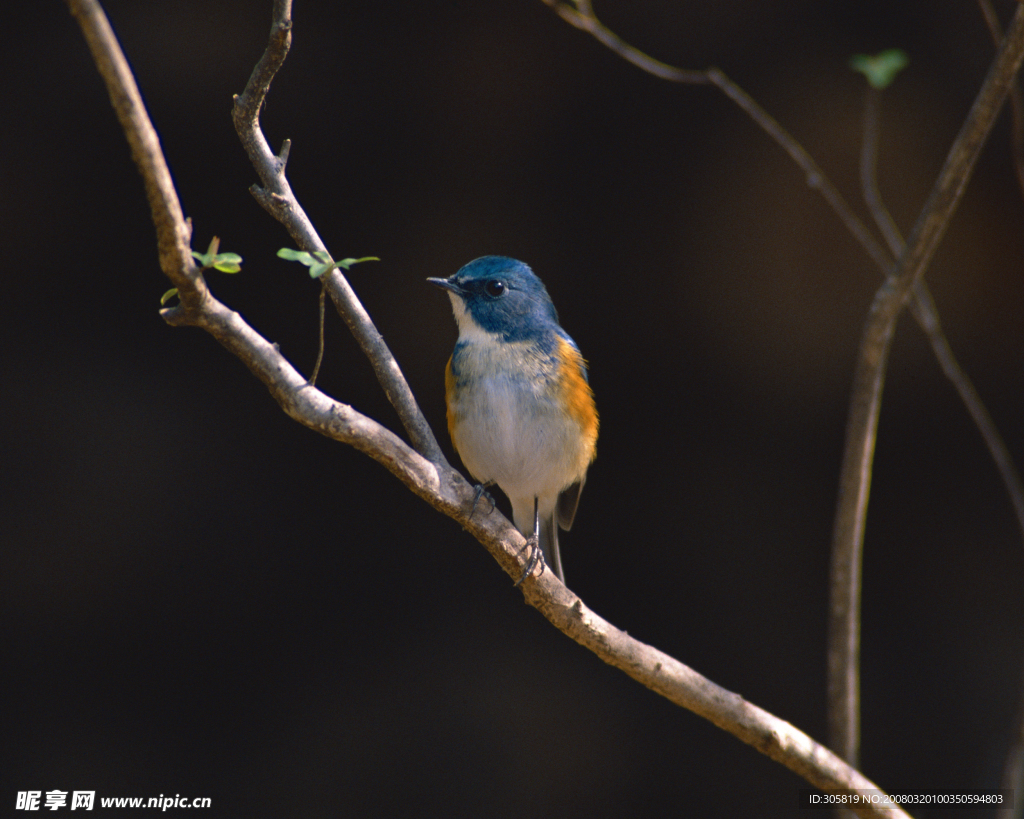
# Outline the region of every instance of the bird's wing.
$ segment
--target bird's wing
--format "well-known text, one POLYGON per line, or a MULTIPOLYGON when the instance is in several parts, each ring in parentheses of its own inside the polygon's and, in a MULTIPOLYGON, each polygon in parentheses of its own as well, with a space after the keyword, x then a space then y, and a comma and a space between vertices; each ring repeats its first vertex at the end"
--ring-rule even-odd
POLYGON ((566 530, 570 529, 575 516, 585 479, 585 475, 561 492, 557 501, 555 515, 559 526, 566 530))

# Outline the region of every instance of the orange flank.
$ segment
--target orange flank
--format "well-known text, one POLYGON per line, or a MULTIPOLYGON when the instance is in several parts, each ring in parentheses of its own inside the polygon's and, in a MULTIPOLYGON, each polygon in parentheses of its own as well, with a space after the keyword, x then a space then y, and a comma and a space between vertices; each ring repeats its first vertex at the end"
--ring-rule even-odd
POLYGON ((445 370, 445 387, 447 424, 450 438, 457 453, 458 449, 455 443, 455 426, 456 420, 454 415, 453 408, 455 401, 454 397, 456 385, 455 377, 452 371, 452 364, 453 354, 448 361, 445 370))
POLYGON ((564 339, 559 338, 559 358, 562 370, 558 380, 565 397, 565 405, 570 416, 579 424, 583 438, 581 471, 585 470, 596 456, 596 441, 598 433, 599 419, 592 390, 584 376, 585 361, 576 347, 564 339))

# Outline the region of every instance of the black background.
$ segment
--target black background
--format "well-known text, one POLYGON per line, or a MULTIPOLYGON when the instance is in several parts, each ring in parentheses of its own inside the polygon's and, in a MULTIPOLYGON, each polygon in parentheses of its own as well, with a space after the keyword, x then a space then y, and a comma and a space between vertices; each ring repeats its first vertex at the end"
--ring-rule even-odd
MULTIPOLYGON (((468 533, 421 502, 377 464, 290 421, 242 366, 200 330, 168 328, 156 313, 164 289, 143 189, 79 31, 60 2, 9 10, 2 62, 3 525, 0 577, 4 695, 0 801, 12 808, 17 790, 95 790, 101 796, 208 795, 223 816, 792 816, 802 780, 728 735, 633 683, 548 626, 468 533)), ((262 121, 272 145, 293 139, 289 179, 335 257, 380 255, 350 276, 452 457, 443 422, 442 371, 456 334, 447 299, 424 282, 489 252, 525 259, 546 282, 566 326, 589 360, 603 429, 575 528, 562 540, 569 584, 600 615, 824 741, 826 579, 837 478, 856 345, 879 273, 781 150, 714 88, 675 86, 638 71, 534 1, 296 2, 293 51, 272 89, 262 121)), ((863 651, 864 772, 885 788, 997 787, 1022 686, 1024 549, 1007 499, 980 439, 916 326, 902 319, 895 341, 881 422, 866 544, 863 651)), ((974 2, 599 3, 605 22, 639 47, 674 65, 722 67, 803 143, 857 208, 863 81, 845 66, 850 54, 902 46, 913 62, 884 98, 880 186, 900 225, 908 232, 992 58, 991 41, 974 2)), ((292 242, 247 193, 255 178, 231 128, 230 105, 265 46, 270 0, 110 1, 106 5, 156 124, 199 250, 215 235, 246 260, 241 275, 209 274, 211 289, 308 373, 315 358, 317 284, 274 253, 292 242)), ((1011 170, 1007 116, 1002 116, 928 276, 951 341, 1019 461, 1024 459, 1024 204, 1011 170)), ((322 389, 393 428, 398 422, 342 323, 330 315, 322 389)))

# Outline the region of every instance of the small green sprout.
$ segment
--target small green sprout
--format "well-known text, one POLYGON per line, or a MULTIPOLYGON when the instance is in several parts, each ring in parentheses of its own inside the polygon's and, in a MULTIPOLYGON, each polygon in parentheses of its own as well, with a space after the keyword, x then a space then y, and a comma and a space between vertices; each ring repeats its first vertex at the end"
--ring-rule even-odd
MULTIPOLYGON (((232 274, 240 272, 241 268, 242 257, 234 253, 219 253, 219 237, 214 236, 211 241, 206 253, 202 254, 191 250, 192 257, 200 264, 203 269, 215 269, 221 272, 232 274)), ((163 294, 159 302, 163 307, 167 302, 178 294, 178 288, 171 288, 163 294)))
POLYGON ((225 273, 238 273, 241 269, 242 257, 234 253, 218 253, 220 240, 215 235, 211 241, 207 253, 201 254, 192 250, 192 257, 200 263, 203 269, 208 269, 212 268, 225 273))
POLYGON ((888 49, 876 55, 857 54, 852 57, 849 63, 850 68, 863 73, 872 87, 879 90, 884 89, 893 82, 897 74, 909 64, 909 59, 905 52, 899 49, 888 49))

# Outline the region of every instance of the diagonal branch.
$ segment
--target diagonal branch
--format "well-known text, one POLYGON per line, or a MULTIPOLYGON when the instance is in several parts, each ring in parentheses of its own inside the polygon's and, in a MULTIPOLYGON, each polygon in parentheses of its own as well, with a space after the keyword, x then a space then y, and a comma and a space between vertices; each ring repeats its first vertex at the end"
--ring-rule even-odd
MULTIPOLYGON (((1022 535, 1024 535, 1024 487, 1005 442, 970 379, 960 366, 942 329, 937 310, 925 282, 921 281, 914 286, 910 308, 919 325, 925 332, 943 372, 952 383, 983 437, 1010 497, 1022 535)), ((868 86, 865 104, 864 129, 860 166, 861 183, 865 202, 892 253, 898 258, 905 252, 905 242, 878 190, 876 170, 880 127, 879 116, 881 93, 878 89, 868 86)), ((1010 90, 1010 99, 1020 98, 1016 80, 1010 90)), ((988 6, 987 0, 982 0, 982 6, 988 6)))
MULTIPOLYGON (((383 426, 312 387, 273 345, 256 333, 241 317, 214 298, 204 287, 188 293, 189 307, 163 313, 169 323, 201 327, 237 356, 264 385, 289 416, 327 437, 350 445, 381 463, 417 495, 467 528, 488 550, 511 577, 520 576, 524 537, 500 514, 471 516, 475 490, 447 463, 419 454, 383 426)), ((588 609, 583 602, 548 572, 524 585, 525 598, 563 632, 607 662, 677 704, 705 718, 789 768, 822 790, 837 792, 878 787, 836 756, 793 726, 720 687, 678 661, 620 631, 588 609)), ((161 174, 169 180, 155 133, 144 114, 120 119, 149 190, 159 236, 187 236, 188 229, 172 186, 160 184, 161 174)), ((66 0, 92 46, 116 107, 122 95, 136 97, 136 114, 143 109, 121 51, 96 0, 66 0), (119 62, 126 70, 108 73, 102 66, 119 62)), ((904 811, 867 804, 858 809, 861 816, 879 819, 907 819, 904 811)), ((190 284, 176 267, 167 274, 178 286, 190 284)), ((187 240, 178 251, 179 260, 189 259, 187 240)), ((288 6, 287 0, 278 0, 275 11, 288 6)), ((273 72, 263 75, 268 85, 273 72)))
POLYGON ((102 9, 97 2, 73 2, 69 1, 69 9, 82 29, 94 61, 106 85, 111 102, 128 140, 132 156, 142 175, 148 201, 156 230, 159 259, 162 270, 179 290, 180 299, 186 310, 201 305, 208 292, 201 271, 194 263, 190 250, 191 226, 185 219, 155 131, 150 120, 128 63, 116 42, 116 38, 102 9))
MULTIPOLYGON (((259 114, 270 85, 287 56, 291 40, 291 0, 274 0, 272 25, 268 46, 251 75, 244 92, 234 98, 233 119, 237 133, 262 183, 251 187, 252 194, 263 207, 286 228, 299 247, 308 252, 327 250, 291 189, 285 173, 290 144, 286 139, 279 155, 273 153, 260 127, 259 114)), ((325 285, 337 310, 369 360, 379 381, 417 451, 432 461, 446 465, 446 460, 397 362, 344 275, 336 269, 325 275, 325 285)))
POLYGON ((808 186, 820 193, 845 226, 884 274, 891 270, 894 260, 878 242, 861 220, 853 211, 842 195, 807 150, 752 98, 719 69, 713 67, 704 72, 708 79, 736 104, 784 150, 804 173, 808 186))
MULTIPOLYGON (((833 753, 787 722, 748 702, 739 695, 720 687, 679 661, 637 640, 608 623, 586 607, 581 600, 548 573, 526 589, 526 599, 561 630, 609 664, 621 670, 656 693, 710 721, 789 769, 823 791, 833 793, 876 788, 868 779, 833 753)), ((863 817, 910 819, 900 808, 884 809, 875 803, 858 804, 854 812, 863 817)))
POLYGON ((601 23, 594 12, 591 0, 542 0, 549 6, 564 20, 575 27, 589 34, 628 62, 655 76, 674 82, 697 84, 707 84, 709 80, 705 71, 682 69, 672 66, 653 58, 624 41, 601 23))
MULTIPOLYGON (((1011 127, 1010 150, 1019 187, 1024 194, 1024 101, 1018 81, 1014 81, 1010 91, 1011 127)), ((990 0, 978 0, 978 4, 997 49, 1003 37, 1000 24, 990 0)))

